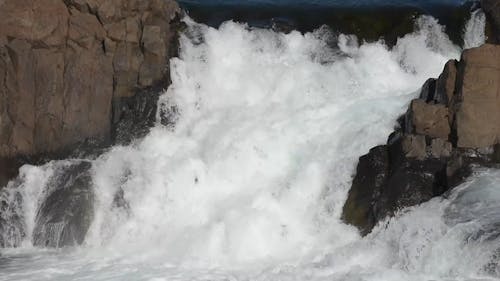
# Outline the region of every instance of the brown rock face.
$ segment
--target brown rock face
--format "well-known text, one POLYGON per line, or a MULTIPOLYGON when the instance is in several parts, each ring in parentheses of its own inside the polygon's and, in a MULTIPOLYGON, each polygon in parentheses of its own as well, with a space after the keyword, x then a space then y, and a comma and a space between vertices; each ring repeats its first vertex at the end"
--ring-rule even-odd
POLYGON ((176 50, 176 31, 172 23, 180 10, 174 0, 0 0, 0 158, 6 158, 47 153, 56 153, 87 139, 109 140, 112 124, 112 101, 124 97, 131 97, 140 89, 160 83, 168 83, 168 60, 176 50))
POLYGON ((460 74, 461 85, 459 89, 456 117, 456 122, 458 142, 458 146, 468 148, 492 146, 500 142, 500 45, 485 45, 485 46, 464 51, 461 62, 463 69, 460 74))
POLYGON ((438 104, 429 104, 422 100, 418 99, 411 102, 408 116, 410 118, 409 122, 412 131, 414 130, 417 134, 446 139, 450 133, 450 130, 448 114, 448 109, 444 105, 438 104))

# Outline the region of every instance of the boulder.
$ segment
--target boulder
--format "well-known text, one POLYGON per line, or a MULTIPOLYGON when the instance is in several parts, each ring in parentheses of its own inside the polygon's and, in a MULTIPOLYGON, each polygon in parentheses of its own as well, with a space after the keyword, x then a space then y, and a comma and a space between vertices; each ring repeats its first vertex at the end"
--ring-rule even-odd
POLYGON ((90 171, 91 163, 84 161, 70 164, 59 171, 50 179, 46 188, 47 196, 39 208, 37 212, 33 234, 33 245, 45 247, 58 247, 73 246, 82 244, 88 231, 93 218, 93 206, 94 198, 90 171))
POLYGON ((456 112, 456 122, 457 146, 465 148, 482 148, 492 146, 500 142, 500 45, 485 44, 481 47, 467 50, 463 52, 460 66, 458 95, 455 108, 456 112))
POLYGON ((427 104, 424 100, 418 99, 412 101, 407 116, 407 129, 409 133, 413 133, 430 136, 430 137, 447 139, 450 133, 449 116, 448 108, 441 104, 427 104))
POLYGON ((355 178, 353 180, 352 186, 349 192, 348 197, 343 209, 342 219, 347 222, 358 227, 362 235, 368 234, 378 221, 378 214, 375 205, 387 182, 387 178, 389 175, 389 153, 386 145, 373 148, 368 154, 361 157, 358 164, 355 178))
POLYGON ((415 140, 414 145, 420 149, 421 144, 421 138, 415 137, 410 137, 405 139, 401 138, 390 145, 379 146, 374 148, 366 155, 361 157, 357 169, 348 197, 343 209, 342 219, 347 222, 358 227, 362 235, 367 235, 378 222, 406 207, 417 205, 442 194, 448 189, 446 173, 446 163, 443 159, 406 157, 404 150, 408 148, 407 140, 415 140))

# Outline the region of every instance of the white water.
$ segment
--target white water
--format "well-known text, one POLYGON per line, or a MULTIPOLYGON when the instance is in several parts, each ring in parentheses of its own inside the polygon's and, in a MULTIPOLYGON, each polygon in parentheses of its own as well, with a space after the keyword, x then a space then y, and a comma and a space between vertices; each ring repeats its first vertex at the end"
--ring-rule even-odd
MULTIPOLYGON (((424 17, 419 20, 420 30, 401 39, 392 51, 381 43, 358 44, 354 37, 341 35, 333 47, 326 43, 335 41, 325 29, 304 36, 296 32, 286 35, 264 30, 251 30, 244 25, 228 22, 218 30, 188 21, 189 31, 182 39, 181 58, 172 60, 172 85, 162 98, 162 104, 178 106, 179 114, 175 128, 156 127, 145 139, 129 147, 117 147, 94 162, 93 177, 96 200, 96 216, 83 246, 75 249, 49 250, 30 248, 28 235, 24 248, 3 250, 0 260, 0 280, 377 280, 463 280, 493 276, 484 267, 491 259, 494 241, 467 240, 468 235, 485 225, 490 226, 500 202, 500 194, 493 189, 500 180, 499 172, 486 172, 474 182, 457 189, 448 200, 437 199, 416 208, 378 228, 368 237, 361 239, 356 230, 339 220, 357 158, 375 145, 384 143, 397 118, 428 77, 437 77, 448 58, 459 58, 460 49, 452 44, 433 18, 424 17), (123 189, 128 209, 113 207, 113 197, 119 189, 123 189), (476 214, 487 215, 484 219, 476 219, 476 214)), ((42 167, 25 166, 22 170, 25 221, 28 231, 32 228, 37 206, 43 198, 44 181, 66 162, 54 162, 42 167)))
POLYGON ((485 32, 484 32, 486 24, 486 16, 484 12, 480 9, 472 11, 470 20, 466 23, 464 34, 464 48, 467 49, 477 47, 483 44, 486 40, 485 32))

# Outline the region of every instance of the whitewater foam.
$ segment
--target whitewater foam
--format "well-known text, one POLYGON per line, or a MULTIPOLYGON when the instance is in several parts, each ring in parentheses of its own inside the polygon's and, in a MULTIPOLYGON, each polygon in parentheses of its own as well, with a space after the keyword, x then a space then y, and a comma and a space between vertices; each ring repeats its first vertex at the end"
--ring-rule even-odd
POLYGON ((478 47, 485 43, 486 39, 485 32, 484 32, 486 25, 486 17, 485 12, 479 9, 472 12, 469 20, 466 24, 464 32, 464 49, 475 48, 473 47, 478 47))
POLYGON ((96 162, 95 188, 100 204, 98 214, 104 214, 110 209, 111 195, 122 188, 130 209, 130 215, 115 229, 109 229, 110 222, 116 221, 115 212, 98 219, 87 242, 91 245, 102 244, 102 231, 111 235, 107 247, 135 251, 148 248, 148 255, 160 248, 159 255, 180 261, 193 260, 208 264, 227 265, 280 261, 300 257, 331 242, 342 244, 354 239, 355 234, 338 220, 352 170, 358 156, 385 139, 394 124, 395 115, 402 111, 410 93, 416 90, 428 76, 437 76, 450 53, 456 59, 460 50, 453 46, 433 19, 424 17, 420 21, 420 31, 401 40, 391 53, 382 43, 366 44, 360 46, 345 44, 345 36, 341 36, 341 51, 335 46, 327 46, 324 36, 334 36, 320 32, 302 35, 296 31, 287 35, 265 30, 250 30, 246 26, 231 22, 226 23, 218 30, 190 22, 190 30, 181 40, 181 58, 172 60, 172 85, 164 98, 177 105, 180 116, 173 130, 158 127, 137 146, 116 148, 96 162), (412 59, 420 56, 429 58, 432 63, 412 59), (190 36, 196 36, 201 42, 193 43, 190 36))
MULTIPOLYGON (((95 217, 83 247, 75 249, 47 250, 25 248, 4 250, 5 261, 0 263, 3 273, 0 279, 47 280, 370 280, 422 280, 455 278, 463 280, 488 274, 482 269, 492 255, 480 243, 466 255, 462 249, 464 223, 453 219, 452 210, 471 202, 458 199, 471 188, 463 187, 450 199, 436 199, 419 207, 412 208, 380 225, 367 237, 362 240, 356 230, 340 221, 341 212, 358 157, 374 146, 385 142, 397 118, 427 78, 438 76, 448 58, 458 59, 461 49, 452 44, 437 21, 429 16, 417 19, 418 30, 400 39, 391 51, 381 42, 359 44, 353 36, 336 35, 323 28, 313 33, 301 34, 295 31, 287 35, 231 22, 215 29, 186 20, 188 29, 181 38, 181 58, 171 60, 172 85, 161 97, 160 108, 177 107, 175 126, 164 127, 159 124, 143 139, 130 146, 113 148, 93 163, 93 183, 96 197, 95 217), (122 194, 125 204, 116 204, 116 193, 122 194)), ((30 205, 23 208, 26 231, 33 230, 34 213, 43 196, 45 181, 63 162, 54 162, 42 167, 25 166, 21 172, 25 199, 30 205)), ((470 183, 478 189, 492 184, 470 183)), ((496 172, 492 172, 492 183, 497 183, 496 172)))

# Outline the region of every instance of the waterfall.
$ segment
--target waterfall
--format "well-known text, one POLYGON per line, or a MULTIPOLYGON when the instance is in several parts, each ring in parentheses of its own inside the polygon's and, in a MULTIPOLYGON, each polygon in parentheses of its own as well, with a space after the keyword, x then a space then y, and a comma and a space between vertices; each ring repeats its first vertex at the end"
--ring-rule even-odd
POLYGON ((467 49, 477 47, 485 43, 486 39, 484 29, 485 31, 486 20, 486 16, 484 12, 480 9, 479 9, 472 12, 469 20, 466 24, 464 32, 464 49, 467 49))
MULTIPOLYGON (((497 218, 500 214, 500 193, 495 190, 500 174, 492 170, 480 170, 467 182, 446 196, 400 212, 394 217, 378 225, 369 236, 361 238, 356 229, 341 222, 340 217, 358 158, 375 145, 384 143, 399 116, 427 78, 438 76, 447 60, 459 58, 461 49, 452 43, 436 19, 423 15, 416 20, 416 30, 400 39, 391 50, 382 41, 370 43, 360 42, 355 36, 338 34, 325 27, 310 33, 293 32, 285 34, 230 21, 215 29, 186 18, 187 29, 182 35, 180 57, 171 61, 172 86, 160 97, 159 110, 175 109, 172 114, 176 122, 167 126, 159 124, 144 138, 128 146, 116 146, 94 160, 73 159, 54 161, 42 166, 23 166, 18 178, 0 191, 2 243, 7 247, 2 252, 0 280, 313 280, 466 280, 499 277, 497 264, 500 251, 493 246, 498 243, 497 218), (50 250, 44 246, 72 245, 62 250, 50 250)), ((485 41, 478 33, 485 15, 476 10, 467 26, 464 37, 465 47, 473 47, 485 41)))

